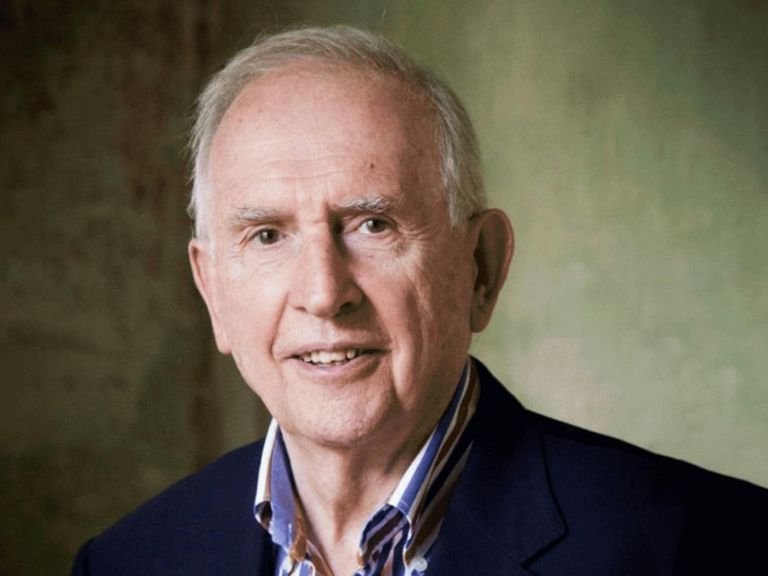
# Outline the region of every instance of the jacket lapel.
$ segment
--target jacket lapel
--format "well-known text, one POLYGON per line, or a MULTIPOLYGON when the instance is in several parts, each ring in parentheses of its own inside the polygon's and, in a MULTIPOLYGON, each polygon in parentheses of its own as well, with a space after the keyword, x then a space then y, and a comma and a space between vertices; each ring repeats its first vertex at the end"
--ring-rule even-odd
POLYGON ((525 567, 529 560, 544 553, 565 536, 566 528, 550 489, 540 436, 526 425, 527 412, 479 362, 475 361, 480 375, 481 395, 473 422, 474 444, 450 505, 430 560, 430 572, 436 574, 498 574, 523 575, 529 574, 525 567))
POLYGON ((273 576, 275 572, 275 560, 277 550, 269 534, 256 519, 252 511, 263 447, 263 441, 255 445, 256 454, 248 469, 245 483, 247 499, 243 500, 238 496, 237 504, 232 507, 237 509, 238 518, 219 527, 216 534, 209 534, 208 539, 223 538, 228 545, 215 548, 218 555, 210 555, 208 568, 204 573, 213 576, 223 574, 243 576, 273 576))
POLYGON ((274 560, 276 556, 276 550, 268 533, 259 524, 255 529, 249 553, 250 558, 243 563, 243 574, 256 574, 264 576, 272 576, 275 572, 274 560))

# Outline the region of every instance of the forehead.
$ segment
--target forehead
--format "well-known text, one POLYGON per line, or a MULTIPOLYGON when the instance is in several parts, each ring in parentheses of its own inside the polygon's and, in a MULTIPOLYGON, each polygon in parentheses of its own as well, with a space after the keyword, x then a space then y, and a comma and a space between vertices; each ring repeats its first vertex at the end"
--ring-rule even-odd
POLYGON ((411 129, 415 124, 431 129, 434 116, 424 96, 400 80, 388 75, 381 75, 357 68, 332 64, 304 62, 291 65, 253 81, 240 92, 225 114, 214 136, 214 142, 227 132, 246 123, 249 127, 264 130, 277 127, 288 136, 293 134, 291 128, 296 127, 306 134, 330 128, 326 123, 329 118, 342 117, 346 120, 343 125, 334 125, 330 135, 343 129, 354 136, 365 137, 372 129, 379 133, 383 130, 389 135, 396 135, 405 121, 411 129), (297 126, 290 121, 301 117, 302 124, 297 126))
POLYGON ((314 164, 321 164, 331 156, 357 163, 364 162, 383 170, 419 173, 430 178, 437 175, 438 167, 434 114, 426 98, 399 80, 347 67, 303 63, 297 64, 252 82, 242 90, 221 121, 212 143, 209 174, 214 185, 234 176, 239 168, 261 164, 261 176, 290 162, 290 170, 312 169, 314 164))

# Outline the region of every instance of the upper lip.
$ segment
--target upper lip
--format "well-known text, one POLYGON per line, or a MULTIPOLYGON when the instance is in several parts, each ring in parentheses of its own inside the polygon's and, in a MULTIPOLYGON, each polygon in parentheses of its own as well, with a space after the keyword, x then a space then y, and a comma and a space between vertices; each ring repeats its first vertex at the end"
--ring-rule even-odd
POLYGON ((333 342, 323 341, 310 343, 302 345, 292 350, 287 356, 290 357, 299 357, 314 352, 330 352, 345 351, 353 349, 359 352, 377 352, 383 349, 381 345, 371 342, 359 342, 351 341, 341 341, 333 342))

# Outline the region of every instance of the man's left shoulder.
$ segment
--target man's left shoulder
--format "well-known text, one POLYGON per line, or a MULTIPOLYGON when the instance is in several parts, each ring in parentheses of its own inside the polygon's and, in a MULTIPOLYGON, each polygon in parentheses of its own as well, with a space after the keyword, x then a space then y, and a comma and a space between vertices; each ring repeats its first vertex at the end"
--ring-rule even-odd
POLYGON ((757 504, 768 513, 768 490, 748 481, 706 469, 686 461, 654 452, 615 438, 555 420, 539 414, 527 412, 527 421, 540 439, 551 483, 562 494, 578 495, 589 491, 599 502, 641 510, 681 508, 688 515, 704 510, 710 516, 721 514, 731 517, 752 511, 757 504))
POLYGON ((708 470, 685 461, 651 451, 614 437, 579 427, 526 409, 516 399, 486 368, 480 365, 482 395, 486 396, 481 403, 480 418, 486 420, 479 426, 485 429, 484 436, 498 443, 497 448, 525 445, 523 436, 539 450, 547 465, 548 474, 563 475, 562 483, 578 483, 583 487, 590 485, 618 492, 635 492, 640 489, 659 492, 667 490, 682 491, 689 498, 693 498, 697 491, 707 493, 713 490, 727 489, 737 495, 768 497, 768 490, 744 480, 708 470), (509 438, 518 438, 519 442, 509 442, 509 438))
POLYGON ((492 526, 499 542, 511 543, 519 539, 518 525, 537 526, 524 536, 532 551, 549 547, 550 552, 539 559, 541 565, 559 560, 572 574, 595 573, 596 566, 621 566, 631 561, 640 574, 669 574, 710 573, 709 567, 749 566, 762 546, 765 532, 757 529, 768 515, 768 490, 743 480, 710 471, 687 462, 655 453, 625 442, 526 410, 486 369, 481 368, 481 395, 476 416, 476 440, 465 471, 464 489, 459 494, 464 512, 478 517, 477 525, 492 526), (592 550, 589 563, 578 550, 592 550))

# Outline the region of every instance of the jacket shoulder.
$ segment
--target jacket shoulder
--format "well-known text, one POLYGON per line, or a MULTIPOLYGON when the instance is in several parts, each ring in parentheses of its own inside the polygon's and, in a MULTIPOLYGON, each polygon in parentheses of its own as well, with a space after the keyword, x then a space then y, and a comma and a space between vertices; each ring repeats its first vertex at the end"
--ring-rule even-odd
POLYGON ((521 439, 522 435, 527 435, 529 440, 535 439, 544 456, 550 474, 563 476, 562 482, 597 485, 605 489, 616 483, 616 490, 630 491, 640 487, 644 479, 651 484, 648 488, 668 486, 685 486, 686 491, 698 485, 707 488, 721 487, 768 496, 768 490, 736 478, 708 470, 685 461, 656 453, 628 442, 549 417, 524 408, 510 392, 490 374, 486 368, 482 366, 484 407, 479 413, 484 422, 480 426, 485 429, 485 437, 498 443, 497 448, 505 444, 511 448, 518 444, 509 440, 521 439))
POLYGON ((622 440, 592 431, 533 412, 526 411, 526 422, 539 435, 553 480, 559 485, 569 482, 589 482, 605 490, 614 485, 612 492, 631 492, 635 497, 644 489, 661 496, 668 494, 693 502, 700 492, 709 493, 714 489, 724 496, 752 495, 758 498, 768 497, 768 490, 744 480, 709 470, 683 460, 653 452, 622 440))
POLYGON ((485 370, 482 383, 479 431, 476 481, 481 485, 490 476, 497 496, 494 503, 507 514, 497 514, 497 530, 510 533, 505 540, 513 541, 514 524, 539 518, 541 509, 549 510, 551 552, 540 557, 537 567, 551 567, 554 561, 569 567, 570 574, 595 573, 596 566, 625 566, 623 573, 709 573, 713 566, 724 570, 748 565, 762 545, 760 532, 754 529, 768 513, 768 490, 739 479, 710 471, 684 461, 651 452, 629 443, 528 411, 485 370), (592 554, 583 555, 583 550, 594 550, 592 554), (519 520, 508 523, 508 516, 519 520))
MULTIPOLYGON (((582 546, 595 543, 594 534, 599 534, 604 543, 611 542, 613 551, 621 551, 621 561, 640 567, 650 563, 658 566, 671 566, 675 574, 701 574, 737 571, 753 568, 765 536, 754 527, 761 525, 768 514, 768 490, 746 481, 711 471, 681 460, 657 454, 628 443, 530 413, 529 420, 540 435, 548 467, 551 490, 571 531, 573 543, 582 546)), ((658 574, 666 571, 653 567, 658 574)))
POLYGON ((228 453, 199 471, 177 482, 147 502, 87 543, 81 550, 75 562, 74 575, 99 574, 208 574, 206 566, 215 566, 227 573, 238 573, 225 567, 243 558, 243 551, 264 532, 254 519, 253 507, 262 442, 251 444, 228 453))

